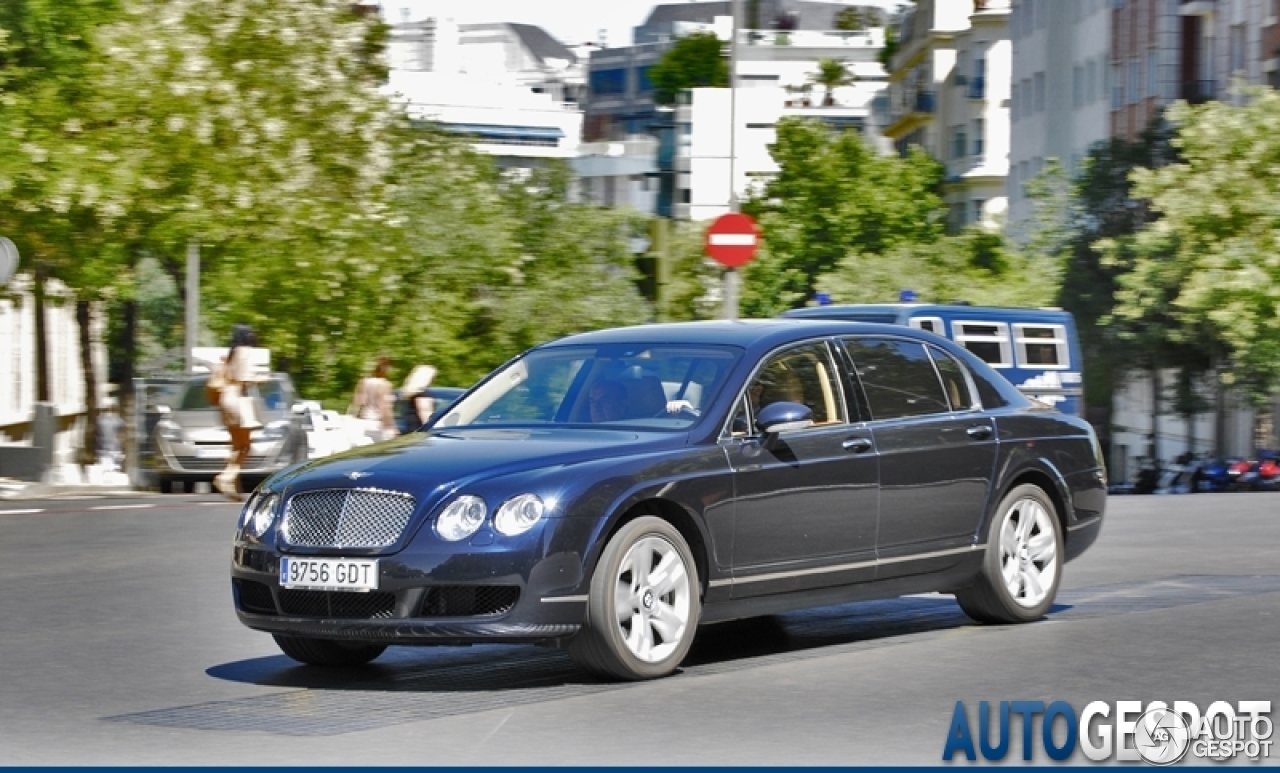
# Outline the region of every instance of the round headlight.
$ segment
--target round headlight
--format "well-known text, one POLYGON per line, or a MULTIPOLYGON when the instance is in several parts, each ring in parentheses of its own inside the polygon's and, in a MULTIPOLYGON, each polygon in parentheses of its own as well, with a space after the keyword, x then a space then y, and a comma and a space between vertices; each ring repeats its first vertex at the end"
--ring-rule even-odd
POLYGON ((448 541, 458 541, 475 533, 483 523, 487 514, 487 508, 480 496, 464 495, 456 499, 446 507, 436 520, 435 528, 438 535, 448 541))
POLYGON ((533 527, 542 517, 545 511, 545 506, 541 499, 533 494, 522 494, 506 501, 498 510, 494 517, 494 527, 501 533, 508 536, 514 536, 522 533, 533 527))
POLYGON ((256 537, 260 537, 267 531, 275 517, 275 511, 280 497, 274 494, 266 494, 255 498, 252 504, 251 511, 248 515, 247 524, 249 533, 256 537))

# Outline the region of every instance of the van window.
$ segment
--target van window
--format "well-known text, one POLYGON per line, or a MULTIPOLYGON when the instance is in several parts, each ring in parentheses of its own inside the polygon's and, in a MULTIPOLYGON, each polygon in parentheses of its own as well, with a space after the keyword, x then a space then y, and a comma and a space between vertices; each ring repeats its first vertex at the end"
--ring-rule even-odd
POLYGON ((994 368, 1007 368, 1013 365, 1008 325, 1004 322, 976 321, 953 321, 954 341, 965 347, 994 368))
POLYGON ((914 328, 924 330, 940 336, 945 336, 945 330, 942 319, 938 317, 915 317, 909 320, 909 325, 914 328))
POLYGON ((1015 341, 1019 365, 1023 367, 1035 367, 1045 369, 1063 369, 1069 367, 1069 359, 1065 326, 1050 324, 1014 324, 1015 341))

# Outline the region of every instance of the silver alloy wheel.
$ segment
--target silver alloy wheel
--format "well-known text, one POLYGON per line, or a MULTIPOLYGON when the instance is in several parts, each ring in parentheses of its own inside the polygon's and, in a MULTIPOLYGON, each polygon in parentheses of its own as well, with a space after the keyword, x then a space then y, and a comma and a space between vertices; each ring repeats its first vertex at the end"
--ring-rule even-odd
POLYGON ((689 573, 679 551, 668 540, 655 536, 646 536, 630 547, 621 561, 615 583, 615 602, 616 622, 626 647, 636 658, 647 663, 657 663, 670 656, 688 633, 691 607, 691 586, 689 573))
POLYGON ((1022 496, 1005 511, 1000 532, 1000 565, 1002 578, 1010 598, 1021 607, 1033 608, 1042 603, 1055 584, 1059 567, 1059 561, 1056 531, 1052 522, 1053 517, 1036 498, 1022 496))

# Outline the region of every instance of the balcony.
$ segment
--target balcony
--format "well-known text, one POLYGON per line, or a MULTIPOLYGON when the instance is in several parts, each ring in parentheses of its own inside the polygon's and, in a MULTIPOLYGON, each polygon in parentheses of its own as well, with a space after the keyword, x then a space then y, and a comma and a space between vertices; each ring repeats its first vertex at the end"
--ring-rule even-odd
POLYGON ((1200 104, 1216 98, 1216 83, 1212 80, 1183 81, 1180 90, 1180 98, 1192 104, 1200 104))

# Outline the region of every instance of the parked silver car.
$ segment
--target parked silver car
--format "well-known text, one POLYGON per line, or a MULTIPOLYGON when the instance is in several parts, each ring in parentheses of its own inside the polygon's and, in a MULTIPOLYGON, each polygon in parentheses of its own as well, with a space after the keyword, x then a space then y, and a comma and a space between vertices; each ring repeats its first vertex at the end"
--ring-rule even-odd
MULTIPOLYGON (((170 403, 148 407, 157 415, 148 438, 153 452, 142 457, 149 465, 152 478, 162 491, 169 492, 179 483, 185 492, 197 481, 209 481, 224 468, 231 453, 230 436, 223 424, 219 410, 207 401, 205 394, 206 375, 191 377, 176 389, 170 403)), ((287 374, 273 373, 268 379, 255 385, 259 416, 264 426, 252 433, 250 455, 241 473, 250 479, 264 477, 293 463, 307 459, 307 441, 300 401, 287 374)))

